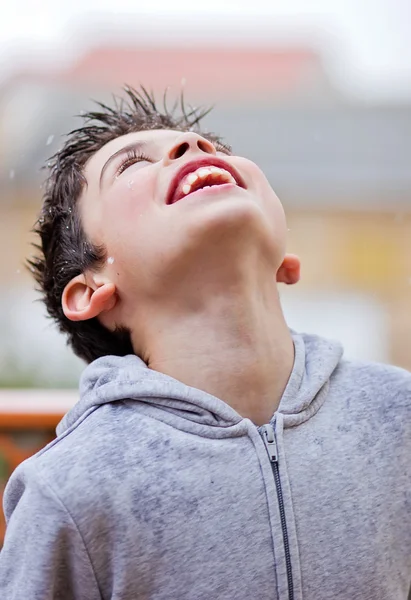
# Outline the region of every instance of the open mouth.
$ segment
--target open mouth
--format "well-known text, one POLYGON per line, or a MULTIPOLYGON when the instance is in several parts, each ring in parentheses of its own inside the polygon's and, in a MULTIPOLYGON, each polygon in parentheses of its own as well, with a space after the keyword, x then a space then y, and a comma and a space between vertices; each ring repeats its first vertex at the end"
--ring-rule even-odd
POLYGON ((225 161, 215 157, 210 157, 193 161, 183 166, 176 175, 171 183, 167 197, 167 204, 173 204, 192 193, 202 189, 229 184, 245 188, 245 186, 240 176, 233 167, 225 162, 225 161))

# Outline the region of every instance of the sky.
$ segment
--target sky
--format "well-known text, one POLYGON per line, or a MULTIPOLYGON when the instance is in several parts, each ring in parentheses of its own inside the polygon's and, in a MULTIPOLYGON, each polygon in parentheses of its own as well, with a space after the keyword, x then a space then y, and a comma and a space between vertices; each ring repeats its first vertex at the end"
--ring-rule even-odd
POLYGON ((78 0, 14 0, 3 6, 0 22, 0 82, 20 66, 42 64, 46 67, 56 61, 64 62, 72 60, 98 38, 118 39, 143 44, 197 44, 207 42, 217 46, 238 43, 254 45, 262 44, 303 43, 321 52, 333 83, 350 94, 372 100, 411 100, 411 2, 407 0, 256 0, 246 2, 239 0, 209 0, 200 4, 194 0, 173 0, 171 10, 169 0, 78 0))

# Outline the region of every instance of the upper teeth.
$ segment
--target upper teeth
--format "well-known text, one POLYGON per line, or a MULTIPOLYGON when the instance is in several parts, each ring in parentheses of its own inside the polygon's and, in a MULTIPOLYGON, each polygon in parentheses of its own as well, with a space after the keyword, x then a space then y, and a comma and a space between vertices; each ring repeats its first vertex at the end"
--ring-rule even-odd
POLYGON ((232 175, 225 169, 214 166, 208 167, 201 167, 195 171, 186 176, 183 181, 182 190, 185 195, 190 193, 193 185, 199 181, 197 180, 203 180, 212 175, 218 176, 219 180, 224 180, 225 183, 229 183, 236 184, 236 182, 232 175))

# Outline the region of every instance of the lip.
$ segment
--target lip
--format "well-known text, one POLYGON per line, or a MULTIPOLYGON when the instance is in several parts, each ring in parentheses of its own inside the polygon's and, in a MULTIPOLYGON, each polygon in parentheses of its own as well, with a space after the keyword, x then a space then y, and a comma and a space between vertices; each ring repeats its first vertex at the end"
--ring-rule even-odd
POLYGON ((240 187, 244 189, 246 188, 244 181, 234 167, 219 157, 211 156, 192 160, 184 164, 177 172, 173 178, 169 186, 166 198, 166 205, 175 204, 174 197, 179 184, 185 176, 204 166, 214 166, 222 168, 229 172, 235 180, 236 184, 240 187))

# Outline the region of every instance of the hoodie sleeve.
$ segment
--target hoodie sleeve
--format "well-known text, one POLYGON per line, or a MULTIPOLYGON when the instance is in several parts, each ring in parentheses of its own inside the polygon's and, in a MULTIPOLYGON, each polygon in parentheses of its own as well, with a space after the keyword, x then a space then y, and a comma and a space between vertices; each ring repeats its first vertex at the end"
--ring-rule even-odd
POLYGON ((81 536, 71 516, 61 501, 47 483, 42 481, 29 459, 14 472, 7 486, 4 497, 4 512, 6 517, 7 527, 4 545, 0 553, 0 597, 9 600, 101 600, 100 594, 91 562, 81 536))

